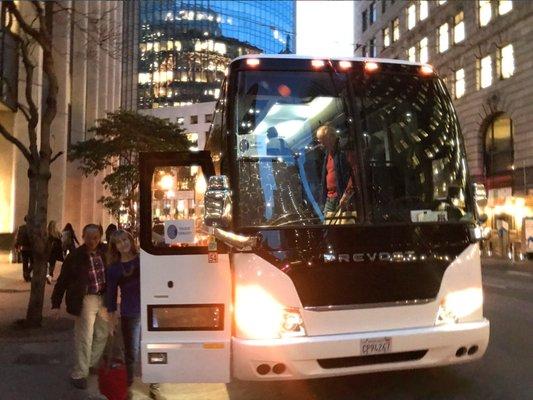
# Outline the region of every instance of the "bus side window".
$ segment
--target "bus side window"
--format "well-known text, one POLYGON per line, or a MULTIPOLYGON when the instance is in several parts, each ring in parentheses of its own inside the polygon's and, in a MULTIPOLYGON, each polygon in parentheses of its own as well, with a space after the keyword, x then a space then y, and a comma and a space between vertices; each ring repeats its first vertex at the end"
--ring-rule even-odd
POLYGON ((206 188, 205 178, 200 166, 171 166, 169 167, 159 167, 155 169, 152 179, 151 191, 152 201, 152 224, 151 228, 152 244, 156 247, 174 247, 207 246, 207 235, 202 232, 204 205, 204 195, 206 188))

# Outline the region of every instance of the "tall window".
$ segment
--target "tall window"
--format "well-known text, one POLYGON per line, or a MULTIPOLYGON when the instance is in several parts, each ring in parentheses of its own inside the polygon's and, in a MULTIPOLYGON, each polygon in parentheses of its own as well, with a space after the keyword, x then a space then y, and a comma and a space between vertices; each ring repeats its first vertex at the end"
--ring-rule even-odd
POLYGON ((458 43, 464 40, 465 36, 464 14, 463 10, 455 16, 454 21, 454 43, 458 43))
POLYGON ((392 41, 395 42, 399 40, 400 38, 400 28, 399 19, 397 18, 393 20, 392 24, 393 28, 392 37, 392 41))
POLYGON ((460 69, 454 72, 454 84, 455 98, 458 99, 462 97, 465 93, 465 73, 464 69, 460 69))
POLYGON ((412 4, 408 7, 407 12, 407 26, 408 30, 412 29, 415 27, 416 23, 416 5, 414 4, 412 4))
POLYGON ((383 35, 383 45, 385 48, 389 46, 390 46, 390 39, 391 41, 390 33, 390 29, 389 27, 387 27, 382 30, 383 35))
POLYGON ((478 61, 478 87, 482 89, 486 88, 492 84, 492 57, 489 55, 479 60, 478 61))
POLYGON ((490 0, 478 0, 479 21, 479 25, 482 27, 488 25, 492 17, 492 9, 490 0))
POLYGON ((375 21, 376 23, 377 14, 376 3, 374 2, 370 4, 369 11, 369 24, 372 25, 375 21))
POLYGON ((376 57, 377 55, 375 43, 375 38, 371 38, 369 42, 369 56, 372 57, 376 57))
POLYGON ((381 0, 381 10, 382 14, 385 14, 387 5, 387 0, 381 0))
POLYGON ((419 61, 422 63, 427 63, 429 59, 428 50, 428 38, 426 37, 422 39, 421 39, 419 43, 419 47, 420 51, 419 61))
POLYGON ((361 16, 362 20, 362 30, 363 32, 366 31, 367 27, 367 10, 366 10, 364 11, 363 11, 361 16))
POLYGON ((411 62, 416 62, 416 48, 415 46, 408 48, 408 60, 411 62))
POLYGON ((441 25, 438 30, 438 49, 441 53, 449 49, 449 30, 448 23, 444 23, 446 24, 441 25))
POLYGON ((512 10, 513 6, 513 2, 510 0, 500 0, 498 4, 498 11, 499 15, 503 15, 506 14, 512 10))
POLYGON ((494 118, 487 128, 485 135, 485 171, 488 176, 494 175, 500 173, 512 171, 514 161, 513 142, 513 126, 511 118, 504 114, 500 114, 494 118))
POLYGON ((428 6, 428 2, 427 0, 423 0, 419 2, 419 19, 422 20, 426 19, 428 16, 429 10, 428 6))
POLYGON ((498 67, 499 71, 498 72, 501 79, 505 79, 511 77, 514 73, 515 68, 514 55, 513 45, 509 44, 499 50, 499 55, 498 59, 499 63, 498 67))

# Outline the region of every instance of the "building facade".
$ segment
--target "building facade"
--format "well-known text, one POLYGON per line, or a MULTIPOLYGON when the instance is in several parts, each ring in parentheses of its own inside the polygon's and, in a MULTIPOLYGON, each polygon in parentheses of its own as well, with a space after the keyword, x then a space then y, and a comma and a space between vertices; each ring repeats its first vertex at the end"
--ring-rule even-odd
MULTIPOLYGON (((88 130, 98 118, 104 117, 107 112, 120 108, 121 88, 121 61, 117 54, 121 47, 122 1, 62 1, 62 6, 73 10, 69 12, 56 10, 53 15, 53 38, 55 55, 54 62, 59 84, 57 114, 53 122, 51 143, 53 154, 63 151, 63 155, 52 164, 49 185, 48 219, 56 221, 61 228, 69 221, 78 233, 86 223, 99 223, 105 226, 112 218, 97 200, 103 195, 102 176, 84 178, 75 163, 68 162, 66 157, 70 144, 89 138, 88 130), (95 32, 101 32, 103 36, 95 36, 95 32)), ((28 207, 28 195, 27 162, 16 147, 0 136, 0 157, 3 163, 0 169, 0 234, 5 245, 9 245, 15 228, 22 223, 28 207)), ((0 69, 3 75, 18 73, 18 92, 0 96, 0 123, 23 143, 28 144, 27 123, 20 111, 13 107, 13 102, 24 103, 25 77, 24 68, 2 25, 2 45, 9 50, 2 53, 2 62, 0 69)), ((42 73, 36 73, 37 78, 32 89, 39 106, 42 107, 42 73)), ((30 2, 18 2, 22 13, 30 14, 32 7, 30 2)), ((36 59, 37 71, 42 67, 36 59)))
POLYGON ((139 17, 137 59, 137 89, 137 108, 142 109, 188 105, 193 103, 214 101, 218 96, 218 92, 227 66, 232 59, 244 54, 263 53, 277 53, 294 49, 295 15, 295 2, 284 0, 258 2, 254 1, 175 0, 153 1, 133 2, 130 7, 138 10, 130 12, 135 17, 139 17))
POLYGON ((445 81, 454 101, 465 140, 469 169, 475 180, 486 185, 489 201, 486 211, 494 234, 494 251, 504 256, 514 243, 527 247, 527 235, 533 235, 525 231, 525 219, 533 215, 533 56, 533 2, 504 0, 450 0, 428 1, 375 0, 355 2, 355 55, 372 57, 401 59, 431 64, 445 81))

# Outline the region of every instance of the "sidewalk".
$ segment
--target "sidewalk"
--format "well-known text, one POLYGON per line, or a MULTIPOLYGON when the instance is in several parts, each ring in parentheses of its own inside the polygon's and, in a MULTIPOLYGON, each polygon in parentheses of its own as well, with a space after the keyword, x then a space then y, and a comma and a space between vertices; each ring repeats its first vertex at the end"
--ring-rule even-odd
POLYGON ((516 271, 533 273, 533 260, 526 260, 513 262, 507 258, 489 257, 482 257, 481 260, 482 266, 485 270, 485 268, 502 270, 511 270, 516 271))
MULTIPOLYGON (((65 312, 63 304, 61 317, 57 320, 50 318, 50 298, 53 285, 46 285, 43 313, 43 326, 39 329, 21 329, 14 324, 17 319, 24 318, 29 297, 30 284, 23 281, 21 264, 9 264, 7 254, 0 252, 0 399, 5 400, 105 400, 97 388, 97 377, 90 376, 88 390, 74 389, 69 382, 69 375, 72 365, 73 343, 73 318, 65 312)), ((138 381, 134 385, 134 399, 148 399, 148 386, 138 381)))

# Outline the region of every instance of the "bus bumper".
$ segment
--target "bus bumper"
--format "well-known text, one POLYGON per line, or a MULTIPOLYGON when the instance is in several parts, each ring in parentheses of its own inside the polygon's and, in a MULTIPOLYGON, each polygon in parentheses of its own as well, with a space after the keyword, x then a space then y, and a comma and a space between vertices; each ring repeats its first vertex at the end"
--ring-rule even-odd
POLYGON ((490 323, 485 319, 477 322, 450 324, 421 328, 319 336, 262 340, 253 340, 232 338, 233 365, 233 377, 243 380, 282 380, 319 378, 382 371, 430 367, 473 361, 482 357, 488 347, 490 323), (390 338, 390 353, 376 356, 361 356, 361 344, 364 339, 381 339, 390 338))

